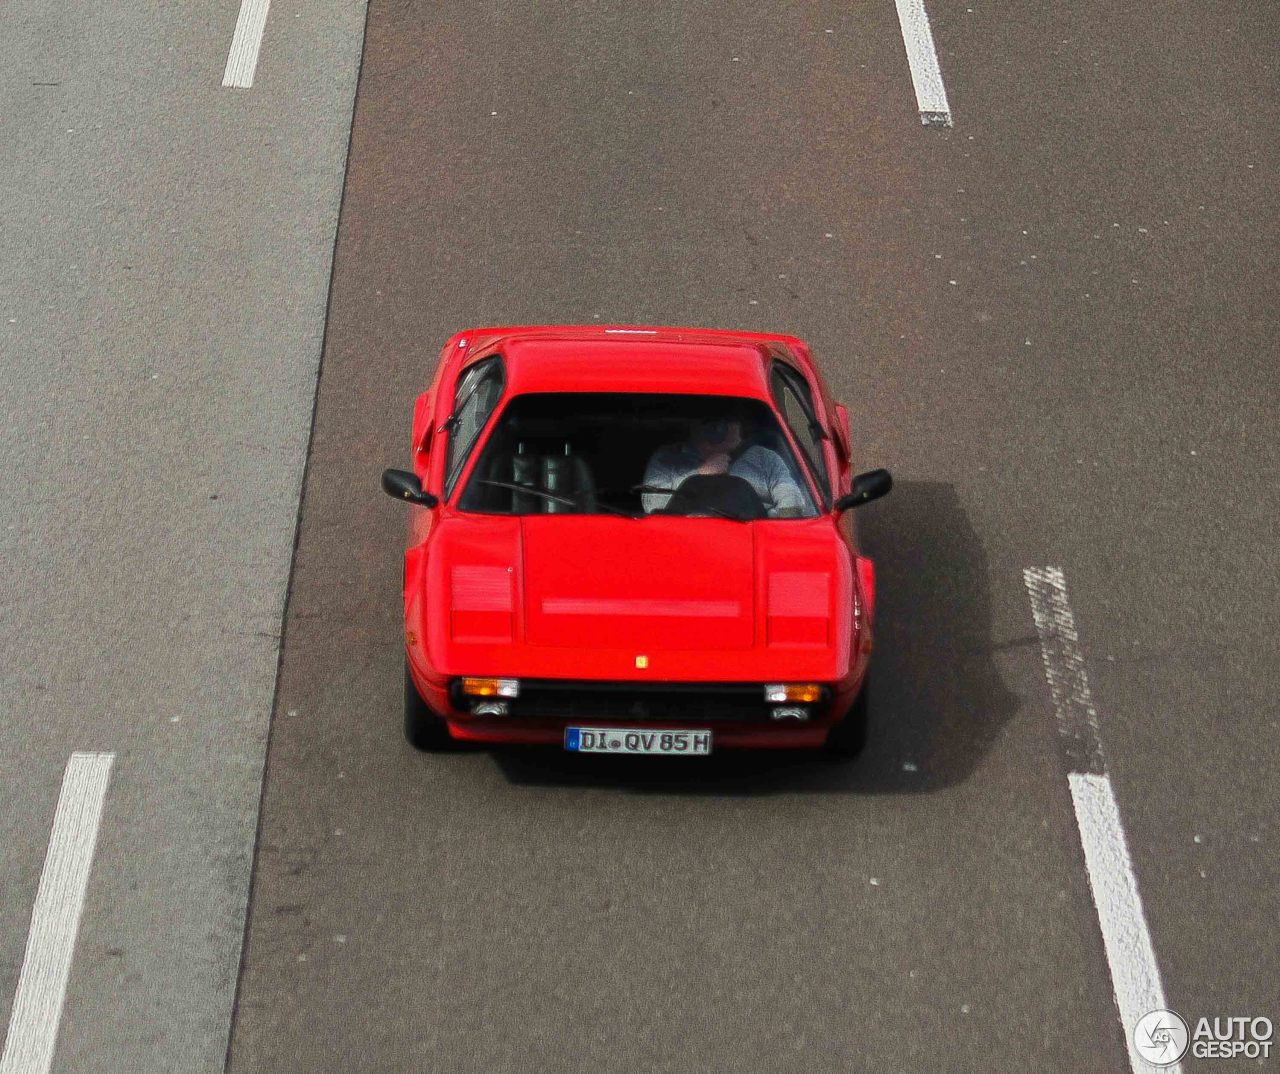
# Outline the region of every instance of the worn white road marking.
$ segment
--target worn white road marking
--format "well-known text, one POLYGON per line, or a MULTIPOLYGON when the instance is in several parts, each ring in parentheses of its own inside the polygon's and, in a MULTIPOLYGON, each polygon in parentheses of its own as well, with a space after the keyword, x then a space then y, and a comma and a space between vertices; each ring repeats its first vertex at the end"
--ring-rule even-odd
POLYGON ((1105 768, 1102 752, 1097 712, 1092 698, 1073 613, 1068 602, 1063 572, 1058 567, 1024 569, 1024 577, 1041 646, 1045 672, 1057 716, 1059 732, 1071 771, 1102 773, 1105 768))
POLYGON ((67 765, 55 813, 50 840, 32 914, 26 949, 21 967, 3 1053, 0 1057, 0 1074, 48 1074, 52 1060, 114 753, 73 753, 67 765))
POLYGON ((902 34, 906 50, 922 123, 927 125, 953 126, 952 117, 929 23, 923 0, 895 0, 902 34))
POLYGON ((242 88, 252 88, 253 80, 270 4, 270 0, 242 0, 238 18, 222 82, 223 87, 242 88))
MULTIPOLYGON (((1168 1007, 1116 800, 1105 767, 1098 714, 1091 693, 1075 620, 1069 603, 1063 570, 1053 567, 1024 569, 1024 579, 1040 641, 1046 678, 1056 712, 1064 761, 1087 871, 1131 1067, 1135 1074, 1147 1074, 1152 1068, 1138 1053, 1134 1039, 1135 1026, 1146 1013, 1168 1007)), ((1180 1065, 1161 1068, 1179 1074, 1180 1065)))

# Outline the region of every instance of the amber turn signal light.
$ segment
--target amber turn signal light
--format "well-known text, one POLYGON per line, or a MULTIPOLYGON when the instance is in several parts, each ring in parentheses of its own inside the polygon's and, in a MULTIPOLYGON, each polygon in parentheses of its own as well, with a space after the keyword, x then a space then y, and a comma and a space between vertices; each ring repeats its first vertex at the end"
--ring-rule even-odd
POLYGON ((812 703, 820 701, 822 697, 822 687, 817 684, 770 684, 765 686, 765 700, 769 702, 812 703))
POLYGON ((463 694, 474 697, 495 697, 514 698, 519 696, 519 681, 511 679, 465 677, 460 681, 463 694))

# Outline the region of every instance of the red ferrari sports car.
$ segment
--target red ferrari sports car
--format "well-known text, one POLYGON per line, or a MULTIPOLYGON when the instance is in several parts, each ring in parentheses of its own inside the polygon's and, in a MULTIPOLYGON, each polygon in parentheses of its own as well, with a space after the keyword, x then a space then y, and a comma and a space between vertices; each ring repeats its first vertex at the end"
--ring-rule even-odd
POLYGON ((504 327, 463 331, 447 342, 430 386, 416 401, 412 429, 413 470, 385 470, 383 490, 415 506, 404 563, 405 729, 418 748, 443 749, 460 741, 558 745, 579 752, 702 755, 719 748, 826 748, 856 754, 867 736, 866 688, 875 600, 874 564, 859 552, 850 510, 889 492, 892 478, 884 469, 853 475, 847 411, 833 400, 804 341, 784 335, 674 328, 504 327))

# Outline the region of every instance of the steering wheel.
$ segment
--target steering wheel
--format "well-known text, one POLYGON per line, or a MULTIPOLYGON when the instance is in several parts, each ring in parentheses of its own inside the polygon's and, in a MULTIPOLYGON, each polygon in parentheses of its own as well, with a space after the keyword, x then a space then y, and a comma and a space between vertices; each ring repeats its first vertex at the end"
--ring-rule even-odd
POLYGON ((738 476, 723 474, 693 474, 684 480, 672 494, 666 506, 656 513, 690 516, 705 514, 745 521, 767 518, 768 513, 763 501, 750 482, 738 476))

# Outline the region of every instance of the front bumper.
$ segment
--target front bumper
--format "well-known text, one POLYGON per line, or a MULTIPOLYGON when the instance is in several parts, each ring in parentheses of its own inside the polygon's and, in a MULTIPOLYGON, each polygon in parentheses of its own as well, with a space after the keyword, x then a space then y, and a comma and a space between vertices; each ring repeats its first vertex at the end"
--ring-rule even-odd
POLYGON ((451 734, 457 740, 496 745, 522 745, 563 746, 566 727, 584 723, 594 727, 624 727, 629 730, 712 729, 713 750, 732 749, 818 749, 825 743, 830 726, 786 727, 744 724, 686 721, 680 724, 600 719, 582 720, 542 720, 478 717, 446 720, 451 734))
POLYGON ((459 740, 500 744, 561 745, 566 727, 580 725, 651 730, 710 729, 716 749, 803 749, 820 747, 854 695, 850 690, 824 686, 822 699, 804 707, 809 715, 806 720, 772 718, 774 704, 764 700, 764 683, 664 683, 555 680, 521 680, 519 697, 508 701, 509 712, 506 716, 473 715, 456 679, 443 690, 448 704, 437 710, 444 715, 452 735, 459 740))

